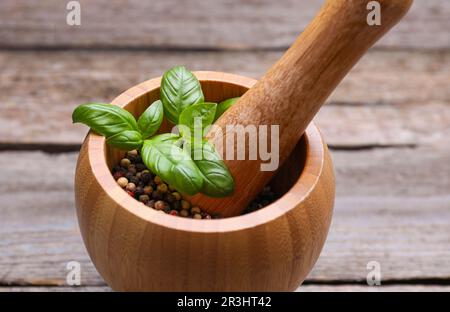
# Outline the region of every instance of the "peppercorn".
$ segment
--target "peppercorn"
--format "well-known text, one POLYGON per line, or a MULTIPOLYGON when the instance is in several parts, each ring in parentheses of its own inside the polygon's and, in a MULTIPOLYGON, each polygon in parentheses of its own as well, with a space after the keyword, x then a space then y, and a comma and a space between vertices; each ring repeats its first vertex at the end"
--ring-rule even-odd
POLYGON ((153 191, 153 188, 150 186, 145 186, 143 189, 144 194, 149 195, 151 195, 153 191))
POLYGON ((192 206, 191 213, 192 214, 199 214, 201 213, 201 209, 197 206, 193 207, 192 206))
POLYGON ((184 209, 188 209, 190 208, 190 204, 189 202, 185 200, 181 200, 181 208, 184 209))
POLYGON ((132 164, 128 166, 128 172, 134 174, 132 175, 136 175, 137 171, 135 165, 132 164))
POLYGON ((128 179, 124 177, 122 177, 118 179, 117 182, 122 188, 126 187, 128 183, 128 179))
POLYGON ((167 184, 163 183, 162 183, 157 186, 157 190, 161 193, 166 193, 168 190, 167 184))
POLYGON ((162 194, 157 191, 153 191, 152 194, 152 198, 156 200, 161 200, 163 198, 162 194))
POLYGON ((170 204, 174 203, 176 200, 174 196, 170 193, 167 193, 165 197, 165 200, 170 204))
POLYGON ((142 163, 142 159, 140 155, 136 155, 135 158, 135 162, 138 163, 142 163))
POLYGON ((179 213, 180 216, 184 217, 188 217, 189 215, 189 214, 188 210, 181 210, 179 213))
POLYGON ((121 159, 120 164, 122 167, 127 168, 131 163, 132 162, 128 159, 126 158, 122 158, 124 159, 121 159))
POLYGON ((137 156, 138 155, 138 151, 136 150, 132 150, 127 152, 127 156, 137 156))
POLYGON ((157 185, 156 184, 153 179, 149 179, 151 180, 146 184, 149 186, 150 186, 154 189, 155 189, 157 185))
POLYGON ((130 196, 134 198, 135 196, 134 192, 130 191, 127 191, 127 192, 130 196))
POLYGON ((176 201, 177 199, 177 201, 181 200, 181 196, 180 193, 176 192, 173 192, 172 194, 174 197, 176 201))
POLYGON ((126 190, 132 192, 134 192, 136 188, 136 185, 135 184, 130 182, 130 184, 129 182, 126 186, 126 190))
POLYGON ((180 201, 176 201, 173 203, 172 204, 173 209, 177 210, 181 210, 181 205, 180 201))
POLYGON ((134 176, 132 173, 128 172, 125 174, 125 177, 129 180, 131 180, 134 176))
POLYGON ((146 169, 146 166, 142 163, 136 163, 136 169, 138 172, 142 171, 146 169))
POLYGON ((142 186, 137 186, 135 191, 135 195, 138 199, 141 195, 144 195, 144 190, 142 186))
POLYGON ((211 216, 209 214, 205 214, 203 218, 206 219, 211 219, 211 216))
POLYGON ((139 201, 145 203, 146 203, 150 200, 148 195, 140 195, 139 197, 139 201))
POLYGON ((163 210, 166 206, 165 202, 160 200, 159 200, 155 202, 155 204, 154 208, 157 210, 163 210))
POLYGON ((149 200, 146 204, 147 206, 151 208, 155 208, 155 202, 157 201, 153 200, 149 200))
POLYGON ((137 172, 136 175, 136 177, 140 179, 141 177, 141 172, 137 172))
POLYGON ((196 214, 193 215, 193 218, 196 219, 202 219, 202 218, 201 214, 196 213, 196 214))
POLYGON ((174 210, 171 210, 170 213, 170 215, 177 216, 178 215, 178 211, 174 210))
POLYGON ((163 182, 159 176, 155 176, 154 179, 154 181, 156 184, 157 185, 161 184, 163 182))
POLYGON ((140 181, 140 179, 138 177, 134 176, 130 178, 129 181, 137 185, 140 181))
POLYGON ((150 173, 148 173, 143 171, 141 172, 140 173, 140 179, 146 184, 151 180, 151 176, 150 173))
POLYGON ((115 172, 113 176, 115 180, 119 180, 118 179, 125 176, 125 174, 123 172, 119 171, 117 172, 115 172))
POLYGON ((170 185, 168 186, 169 190, 173 192, 174 191, 176 191, 176 189, 170 185))

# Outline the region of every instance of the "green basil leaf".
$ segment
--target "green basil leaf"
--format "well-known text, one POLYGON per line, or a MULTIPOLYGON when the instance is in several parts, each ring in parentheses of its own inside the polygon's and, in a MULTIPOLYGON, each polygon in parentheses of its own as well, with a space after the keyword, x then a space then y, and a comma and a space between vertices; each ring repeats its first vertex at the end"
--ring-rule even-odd
POLYGON ((199 192, 203 184, 203 178, 196 165, 187 153, 181 148, 169 141, 158 141, 158 136, 149 140, 145 140, 141 152, 142 158, 147 167, 159 176, 166 182, 181 192, 186 194, 193 195, 199 192))
POLYGON ((217 107, 215 115, 214 122, 229 108, 241 97, 234 97, 236 98, 231 98, 223 101, 218 104, 217 107))
POLYGON ((106 137, 112 136, 125 131, 138 131, 138 125, 133 115, 127 111, 117 106, 109 104, 99 103, 89 103, 78 106, 74 111, 72 115, 73 123, 83 123, 98 133, 106 137))
POLYGON ((152 141, 155 142, 167 142, 174 143, 181 139, 179 135, 172 133, 163 133, 165 134, 160 134, 156 136, 152 137, 152 141))
POLYGON ((184 109, 189 106, 204 101, 204 98, 200 83, 193 73, 189 71, 183 66, 178 66, 171 69, 164 74, 162 78, 160 92, 160 97, 164 107, 164 112, 167 119, 174 124, 178 124, 179 116, 184 109))
MULTIPOLYGON (((179 117, 179 124, 185 126, 189 129, 190 133, 189 137, 193 137, 196 130, 203 138, 203 129, 213 123, 217 105, 216 103, 199 103, 190 106, 183 110, 179 117)), ((184 137, 183 128, 185 127, 180 127, 180 131, 184 137)))
POLYGON ((145 139, 153 135, 157 132, 160 127, 163 120, 163 107, 162 102, 159 100, 152 103, 143 113, 138 120, 138 126, 143 138, 145 139))
POLYGON ((132 130, 127 130, 125 131, 124 131, 114 135, 107 138, 106 142, 111 145, 119 149, 129 151, 134 149, 138 149, 142 146, 143 142, 142 136, 140 132, 132 130))
POLYGON ((184 145, 189 151, 190 149, 191 157, 202 174, 203 180, 203 185, 201 189, 201 192, 211 197, 225 197, 231 195, 234 191, 234 181, 232 176, 225 164, 216 151, 213 145, 205 140, 200 143, 191 143, 184 145))

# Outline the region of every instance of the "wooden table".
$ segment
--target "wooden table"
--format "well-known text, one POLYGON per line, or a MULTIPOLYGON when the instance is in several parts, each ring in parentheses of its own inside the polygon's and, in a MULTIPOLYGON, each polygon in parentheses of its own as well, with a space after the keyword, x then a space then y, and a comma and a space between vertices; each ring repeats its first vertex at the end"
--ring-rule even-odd
MULTIPOLYGON (((71 124, 71 113, 75 106, 86 101, 110 101, 122 91, 139 82, 160 75, 171 66, 184 64, 193 70, 218 70, 259 77, 276 61, 310 19, 322 1, 291 0, 171 1, 107 0, 81 1, 82 26, 66 26, 66 2, 57 0, 0 1, 0 185, 0 291, 110 291, 96 271, 84 248, 78 228, 74 209, 73 178, 78 149, 86 132, 86 127, 71 124), (81 265, 81 287, 69 287, 66 283, 68 261, 78 261, 81 265)), ((321 257, 300 291, 450 290, 450 18, 450 2, 446 0, 418 0, 407 18, 364 57, 333 94, 316 119, 331 148, 337 176, 337 195, 333 223, 321 257), (366 286, 367 265, 372 260, 381 264, 382 287, 366 286)))

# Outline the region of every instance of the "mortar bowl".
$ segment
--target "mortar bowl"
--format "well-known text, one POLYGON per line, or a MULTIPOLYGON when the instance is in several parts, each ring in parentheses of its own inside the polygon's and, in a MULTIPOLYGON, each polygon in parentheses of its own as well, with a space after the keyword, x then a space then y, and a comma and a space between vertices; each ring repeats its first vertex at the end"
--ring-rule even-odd
MULTIPOLYGON (((317 127, 312 122, 293 151, 271 182, 274 191, 279 195, 279 199, 260 210, 236 217, 206 220, 196 220, 163 214, 142 204, 131 197, 117 185, 111 173, 111 168, 118 163, 123 153, 105 144, 105 138, 89 132, 82 146, 78 159, 75 178, 75 199, 79 225, 86 248, 97 270, 111 288, 120 291, 293 291, 302 283, 313 267, 325 242, 331 221, 334 202, 335 190, 333 167, 328 149, 317 127)), ((255 83, 255 79, 219 72, 196 72, 207 101, 216 102, 241 95, 255 83)), ((137 85, 118 96, 112 103, 123 107, 138 117, 151 103, 159 98, 160 77, 137 85)))

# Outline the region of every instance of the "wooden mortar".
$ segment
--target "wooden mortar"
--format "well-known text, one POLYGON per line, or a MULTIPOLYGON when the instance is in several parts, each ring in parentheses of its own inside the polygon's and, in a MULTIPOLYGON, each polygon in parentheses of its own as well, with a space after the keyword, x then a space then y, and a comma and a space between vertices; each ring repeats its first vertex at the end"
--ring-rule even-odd
MULTIPOLYGON (((317 259, 324 244, 331 221, 334 198, 334 179, 331 159, 327 147, 315 125, 310 124, 305 133, 273 180, 274 190, 282 197, 261 210, 241 216, 214 220, 196 220, 163 214, 135 200, 118 186, 111 173, 111 168, 118 163, 123 153, 105 144, 105 138, 90 132, 84 142, 78 159, 75 181, 75 198, 80 229, 88 252, 99 273, 114 290, 132 291, 288 291, 296 289, 309 273, 317 259)), ((241 95, 255 84, 255 80, 235 75, 213 72, 196 72, 207 100, 215 102, 241 95)), ((159 98, 160 77, 133 87, 116 98, 113 102, 138 116, 155 100, 159 98)))

